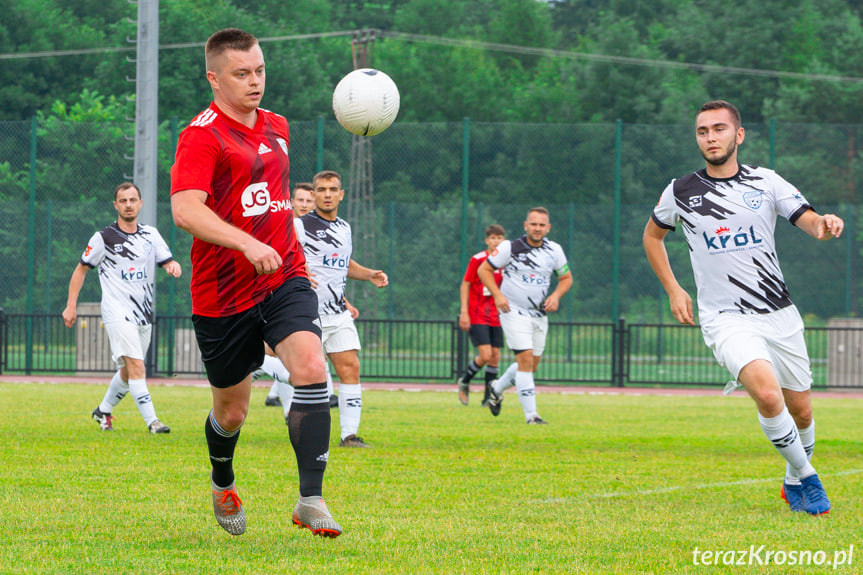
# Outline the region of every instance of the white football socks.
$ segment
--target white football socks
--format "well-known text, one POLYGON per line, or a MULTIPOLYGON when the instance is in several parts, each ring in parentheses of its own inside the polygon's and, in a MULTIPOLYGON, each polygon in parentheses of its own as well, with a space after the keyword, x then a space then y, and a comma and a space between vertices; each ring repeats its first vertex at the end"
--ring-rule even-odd
POLYGON ((777 450, 792 468, 800 479, 815 474, 815 470, 809 462, 808 458, 796 426, 785 406, 780 414, 772 418, 766 418, 759 413, 758 419, 765 434, 777 450))
POLYGON ((524 372, 518 371, 515 376, 515 383, 521 405, 523 409, 526 422, 534 417, 538 416, 536 404, 534 376, 532 372, 524 372))
POLYGON ((275 379, 275 384, 278 389, 278 396, 282 404, 284 415, 287 419, 290 410, 291 403, 294 395, 294 387, 289 383, 280 379, 275 379))
POLYGON ((157 420, 154 408, 148 388, 145 379, 131 380, 130 378, 129 383, 130 392, 135 401, 139 411, 147 426, 157 420))
MULTIPOLYGON (((810 462, 813 454, 815 441, 815 433, 814 418, 809 427, 802 429, 798 429, 800 440, 810 462)), ((786 477, 785 482, 793 485, 800 483, 799 477, 791 464, 787 462, 786 465, 786 477)))
POLYGON ((507 389, 516 384, 516 373, 518 369, 518 364, 513 362, 506 370, 493 384, 492 386, 496 394, 500 395, 507 389))
POLYGON ((117 370, 113 376, 105 395, 99 406, 99 411, 103 413, 111 413, 123 398, 129 391, 129 383, 122 379, 120 370, 117 370))
POLYGON ((350 384, 340 383, 338 398, 339 400, 341 439, 357 434, 360 423, 362 407, 361 384, 350 384))

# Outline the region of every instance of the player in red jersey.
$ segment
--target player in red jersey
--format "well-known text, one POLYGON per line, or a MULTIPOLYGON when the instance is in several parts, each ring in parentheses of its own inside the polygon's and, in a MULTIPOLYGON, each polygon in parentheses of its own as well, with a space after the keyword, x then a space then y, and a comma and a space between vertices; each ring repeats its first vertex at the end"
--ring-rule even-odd
MULTIPOLYGON (((460 287, 460 295, 461 305, 459 319, 459 327, 464 331, 468 331, 471 341, 477 349, 477 354, 467 366, 457 381, 459 400, 464 405, 468 405, 469 385, 472 378, 485 366, 485 391, 481 406, 486 406, 489 396, 489 385, 497 377, 500 358, 500 349, 503 345, 503 334, 496 306, 490 293, 477 276, 477 269, 505 238, 505 231, 502 226, 494 224, 487 227, 485 231, 485 242, 488 249, 474 255, 470 261, 460 287)), ((495 270, 495 280, 499 286, 502 280, 501 270, 495 270)))
POLYGON ((322 536, 337 537, 342 531, 329 512, 322 498, 322 484, 328 456, 330 419, 317 299, 306 274, 304 255, 294 232, 289 194, 288 123, 283 117, 259 107, 265 86, 265 59, 256 37, 239 29, 223 29, 210 37, 205 48, 207 75, 214 101, 181 132, 171 176, 172 209, 175 223, 194 237, 191 255, 193 271, 191 286, 194 328, 213 394, 213 406, 204 427, 209 452, 214 513, 219 524, 232 535, 242 534, 246 527, 245 513, 235 485, 233 459, 238 437, 249 408, 252 374, 262 363, 266 341, 290 372, 295 391, 287 426, 299 469, 299 500, 293 512, 293 522, 322 536))

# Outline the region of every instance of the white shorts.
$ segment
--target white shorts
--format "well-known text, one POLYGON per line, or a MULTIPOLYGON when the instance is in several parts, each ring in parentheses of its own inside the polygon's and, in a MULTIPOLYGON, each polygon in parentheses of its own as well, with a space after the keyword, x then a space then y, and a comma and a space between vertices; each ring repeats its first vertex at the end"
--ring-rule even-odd
POLYGON ((792 305, 784 309, 766 314, 749 314, 723 313, 701 326, 705 343, 710 347, 720 365, 729 370, 736 380, 744 366, 757 359, 767 360, 771 363, 782 388, 794 391, 805 391, 810 389, 812 382, 810 362, 804 338, 804 324, 796 307, 792 305))
POLYGON ((533 356, 540 357, 544 351, 548 329, 548 316, 532 317, 513 311, 499 315, 502 328, 509 348, 517 351, 532 350, 533 356))
POLYGON ((118 367, 123 367, 125 363, 123 356, 144 361, 150 344, 152 328, 150 324, 141 326, 128 322, 112 322, 104 325, 109 340, 112 356, 118 367))
POLYGON ((359 336, 355 326, 354 321, 349 311, 345 311, 338 314, 328 314, 320 316, 322 331, 322 343, 325 353, 335 353, 352 350, 361 350, 359 336))

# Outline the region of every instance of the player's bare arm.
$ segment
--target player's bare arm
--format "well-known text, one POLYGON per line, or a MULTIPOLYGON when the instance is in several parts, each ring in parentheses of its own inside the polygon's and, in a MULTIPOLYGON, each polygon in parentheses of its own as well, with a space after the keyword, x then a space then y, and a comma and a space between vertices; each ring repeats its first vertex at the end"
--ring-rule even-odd
POLYGON ((223 220, 206 205, 207 193, 202 190, 182 190, 171 195, 173 217, 176 225, 201 240, 242 252, 259 274, 269 274, 278 270, 282 265, 282 259, 276 250, 223 220))
POLYGON ((477 275, 484 286, 488 289, 494 300, 496 306, 500 312, 509 313, 509 306, 508 299, 503 295, 494 279, 494 269, 486 259, 477 269, 477 275))
POLYGON ((349 263, 347 277, 351 279, 355 279, 363 281, 368 281, 379 288, 386 287, 388 284, 388 277, 386 273, 381 270, 372 270, 361 265, 351 259, 349 263))
POLYGON ((469 303, 469 296, 470 282, 462 281, 460 288, 460 303, 459 326, 461 330, 468 331, 470 327, 469 309, 468 311, 469 303))
POLYGON ((560 298, 572 287, 573 281, 571 272, 567 272, 567 273, 559 277, 556 289, 552 293, 548 295, 543 305, 544 310, 547 312, 554 312, 558 310, 560 298))
POLYGON ((79 262, 74 271, 70 280, 66 307, 61 314, 67 327, 73 327, 77 318, 77 301, 87 273, 90 268, 79 262))
POLYGON ((655 224, 652 219, 648 219, 643 235, 643 244, 649 262, 651 266, 669 297, 670 308, 673 315, 679 323, 694 325, 694 318, 691 297, 678 283, 673 273, 668 257, 664 242, 665 237, 668 231, 655 224))
POLYGON ((814 210, 808 210, 796 220, 795 225, 811 236, 819 240, 828 240, 832 238, 839 238, 844 228, 844 220, 833 214, 818 215, 814 210))

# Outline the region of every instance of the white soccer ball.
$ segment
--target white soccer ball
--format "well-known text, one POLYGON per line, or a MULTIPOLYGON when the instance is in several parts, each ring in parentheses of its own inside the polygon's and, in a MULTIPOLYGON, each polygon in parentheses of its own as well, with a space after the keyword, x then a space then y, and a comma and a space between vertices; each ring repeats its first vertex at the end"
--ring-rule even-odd
POLYGON ((398 114, 400 103, 400 96, 397 86, 388 75, 376 69, 362 68, 353 71, 343 77, 336 87, 333 94, 333 109, 336 119, 345 129, 354 134, 364 136, 371 136, 381 133, 391 125, 398 114))

